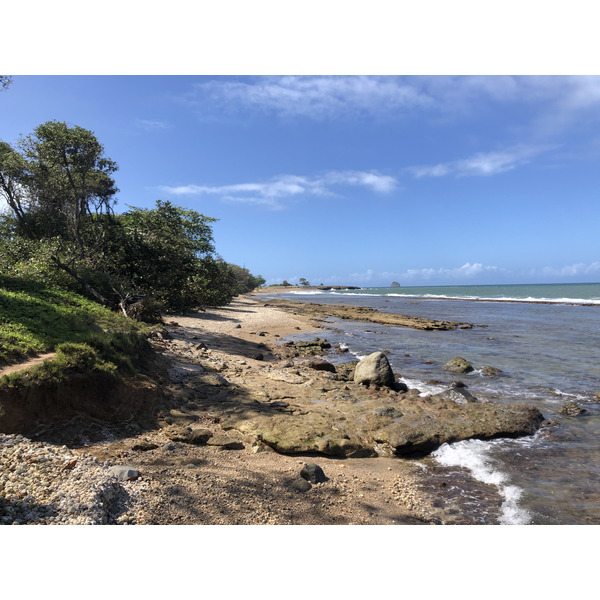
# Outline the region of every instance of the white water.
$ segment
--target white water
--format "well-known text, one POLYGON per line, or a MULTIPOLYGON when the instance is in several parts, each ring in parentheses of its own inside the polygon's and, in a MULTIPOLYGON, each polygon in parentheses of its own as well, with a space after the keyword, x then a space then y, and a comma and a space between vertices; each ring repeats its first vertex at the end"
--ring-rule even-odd
POLYGON ((466 440, 452 444, 445 444, 431 454, 442 466, 461 467, 468 469, 474 478, 484 483, 497 487, 499 494, 505 499, 501 506, 502 514, 498 522, 502 524, 521 525, 531 523, 531 516, 527 510, 518 506, 523 492, 518 486, 508 484, 508 476, 496 468, 494 461, 489 455, 490 451, 497 442, 486 442, 478 440, 466 440))

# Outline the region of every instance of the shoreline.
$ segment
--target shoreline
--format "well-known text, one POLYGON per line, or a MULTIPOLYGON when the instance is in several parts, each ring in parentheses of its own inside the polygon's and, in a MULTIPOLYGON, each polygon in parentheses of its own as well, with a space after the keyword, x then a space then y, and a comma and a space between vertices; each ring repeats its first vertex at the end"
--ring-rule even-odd
MULTIPOLYGON (((128 465, 141 473, 139 477, 117 483, 122 493, 106 510, 106 523, 128 524, 475 524, 465 513, 460 483, 477 489, 492 516, 500 509, 496 488, 475 483, 467 473, 456 475, 459 485, 446 485, 432 457, 415 459, 385 454, 364 456, 353 451, 347 456, 298 449, 283 453, 274 450, 265 429, 257 436, 253 424, 263 419, 288 419, 290 414, 322 416, 329 436, 337 431, 337 419, 350 418, 352 405, 388 406, 400 400, 393 390, 371 390, 338 380, 326 371, 313 370, 310 357, 288 355, 288 337, 302 334, 327 335, 311 316, 286 312, 248 295, 238 297, 226 307, 188 315, 168 317, 163 333, 151 341, 158 355, 154 376, 166 398, 154 427, 141 429, 133 423, 113 427, 83 422, 34 435, 26 452, 53 452, 59 447, 65 450, 61 465, 76 462, 93 473, 104 473, 113 466, 128 465), (310 485, 301 476, 302 467, 311 462, 323 468, 327 481, 310 485), (340 406, 346 414, 332 420, 335 411, 323 412, 330 401, 343 396, 348 398, 340 406)), ((60 482, 62 497, 82 492, 69 484, 70 470, 56 466, 44 487, 36 473, 32 489, 26 472, 21 475, 17 495, 51 494, 60 482)), ((65 522, 86 523, 89 515, 78 513, 65 522)), ((419 402, 414 394, 401 409, 419 402)), ((342 437, 340 443, 352 443, 342 437)))

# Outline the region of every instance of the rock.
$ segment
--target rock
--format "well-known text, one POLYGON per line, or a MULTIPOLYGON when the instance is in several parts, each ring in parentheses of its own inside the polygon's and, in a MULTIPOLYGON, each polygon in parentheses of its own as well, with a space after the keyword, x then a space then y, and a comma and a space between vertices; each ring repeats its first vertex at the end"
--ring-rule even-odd
POLYGON ((408 385, 402 382, 395 382, 392 387, 393 391, 400 392, 404 393, 409 391, 408 385))
POLYGON ((315 355, 322 354, 326 350, 331 349, 331 344, 324 339, 318 338, 312 341, 299 341, 294 343, 293 345, 300 353, 308 355, 315 355))
POLYGON ((395 281, 393 281, 390 286, 391 287, 401 287, 399 283, 395 281))
POLYGON ((451 387, 454 388, 465 388, 469 387, 462 381, 458 380, 451 382, 451 387))
POLYGON ((328 480, 323 471, 321 467, 313 463, 305 465, 302 470, 300 474, 302 478, 314 484, 324 482, 328 480))
POLYGON ((206 444, 210 446, 217 446, 224 450, 240 450, 244 449, 243 443, 233 439, 226 435, 216 435, 207 440, 206 444))
POLYGON ((496 376, 502 373, 502 370, 498 368, 490 366, 484 366, 481 368, 482 374, 483 376, 490 377, 496 376))
POLYGON ((264 359, 264 355, 261 353, 255 353, 251 358, 258 361, 263 361, 264 359))
POLYGON ((142 441, 132 446, 132 450, 135 451, 149 451, 158 448, 157 444, 145 441, 142 441))
POLYGON ((195 376, 202 375, 204 371, 203 367, 199 365, 177 363, 167 370, 169 377, 173 383, 182 383, 195 376))
POLYGON ((376 409, 374 412, 375 415, 381 417, 386 417, 394 419, 403 417, 403 412, 392 406, 387 406, 376 409))
POLYGON ((396 380, 386 355, 381 352, 375 352, 361 360, 356 366, 354 373, 354 382, 359 384, 370 385, 375 385, 392 387, 396 380))
POLYGON ((318 358, 314 358, 308 362, 307 367, 311 369, 322 371, 326 371, 336 373, 336 367, 331 363, 325 360, 318 358))
POLYGON ((291 483, 290 487, 296 491, 303 493, 309 491, 312 487, 311 483, 306 480, 301 478, 295 480, 291 483))
POLYGON ((116 476, 119 480, 124 481, 129 481, 134 480, 140 477, 140 472, 132 466, 128 465, 118 465, 110 468, 109 470, 112 475, 116 476))
POLYGON ((355 368, 359 361, 351 361, 353 362, 338 364, 336 367, 336 371, 337 379, 341 381, 353 381, 355 368))
POLYGON ((161 450, 170 452, 175 450, 176 448, 173 444, 169 443, 165 444, 161 447, 161 450))
POLYGON ((208 385, 216 387, 225 387, 229 385, 228 380, 224 377, 218 374, 214 373, 210 373, 202 376, 202 382, 208 385))
POLYGON ((198 416, 194 414, 187 413, 176 409, 171 409, 165 419, 169 424, 182 426, 184 427, 190 425, 198 420, 198 416))
POLYGON ((206 429, 196 429, 191 431, 190 431, 184 440, 187 443, 195 445, 204 445, 213 435, 211 431, 206 429))
POLYGON ((456 357, 443 366, 444 370, 449 371, 455 373, 468 373, 473 371, 475 369, 473 367, 468 361, 461 357, 456 357))
POLYGON ((182 426, 173 425, 163 431, 164 434, 169 440, 177 442, 185 442, 187 439, 191 430, 190 428, 182 426))
POLYGON ((450 389, 434 395, 433 398, 447 400, 454 402, 459 405, 463 405, 469 402, 477 402, 478 400, 471 393, 467 391, 465 387, 454 387, 450 389))
POLYGON ((236 324, 234 328, 235 329, 241 329, 241 325, 240 324, 236 324))
POLYGON ((569 401, 564 404, 557 412, 562 415, 569 416, 578 416, 588 414, 588 411, 584 409, 576 403, 572 401, 569 401))

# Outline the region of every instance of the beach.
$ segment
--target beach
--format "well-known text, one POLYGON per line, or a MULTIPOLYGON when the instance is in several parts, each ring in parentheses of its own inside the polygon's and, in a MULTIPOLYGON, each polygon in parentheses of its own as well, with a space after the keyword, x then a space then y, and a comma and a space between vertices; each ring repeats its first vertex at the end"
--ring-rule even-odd
POLYGON ((311 320, 271 308, 249 297, 239 297, 226 307, 186 316, 167 318, 163 337, 153 340, 160 357, 154 366, 167 396, 156 428, 140 430, 136 423, 114 425, 82 420, 69 427, 56 427, 34 436, 5 436, 3 447, 3 490, 6 507, 11 508, 3 522, 10 523, 225 524, 420 524, 464 522, 459 511, 452 503, 442 508, 440 499, 419 492, 420 466, 391 457, 345 459, 338 457, 284 455, 220 425, 215 396, 227 394, 241 377, 248 392, 275 395, 279 382, 267 376, 277 358, 271 351, 284 336, 315 331, 311 320), (310 485, 301 476, 301 469, 307 464, 318 463, 328 480, 310 485), (196 378, 177 375, 177 365, 202 365, 204 382, 200 393, 196 378), (132 466, 140 475, 120 482, 106 474, 110 468, 120 465, 132 466), (191 443, 186 434, 201 429, 213 435, 208 444, 191 443), (118 488, 91 503, 89 499, 89 486, 118 488), (31 457, 14 478, 14 456, 31 457), (18 508, 27 497, 28 511, 18 508))
MULTIPOLYGON (((348 298, 340 308, 338 296, 324 297, 329 305, 295 296, 292 301, 245 295, 225 307, 183 316, 166 317, 164 327, 151 341, 156 353, 148 379, 163 396, 152 425, 131 422, 112 425, 79 421, 71 427, 53 427, 32 437, 34 444, 50 444, 49 448, 69 446, 58 468, 65 486, 71 473, 60 468, 81 455, 81 466, 95 460, 103 472, 121 464, 136 469, 141 476, 118 483, 122 498, 101 517, 106 522, 138 524, 520 524, 535 522, 595 522, 596 488, 580 487, 588 504, 583 512, 570 510, 577 479, 564 488, 554 480, 583 459, 564 443, 592 422, 583 417, 563 417, 555 411, 569 398, 552 393, 542 407, 544 415, 530 406, 531 400, 513 392, 519 384, 515 364, 528 364, 527 356, 520 354, 518 363, 505 363, 497 353, 504 334, 483 302, 457 313, 451 302, 422 301, 418 306, 404 298, 396 311, 414 312, 418 319, 386 322, 393 310, 364 310, 366 300, 348 298), (386 350, 401 384, 394 387, 357 385, 351 378, 356 359, 374 350, 386 350), (469 340, 470 357, 488 350, 503 369, 497 377, 484 376, 479 364, 473 373, 453 374, 442 369, 447 344, 458 349, 457 340, 469 340), (300 473, 307 464, 318 464, 326 480, 309 484, 300 473), (558 453, 565 458, 545 465, 543 457, 558 453), (457 397, 456 379, 469 384, 457 397), (401 355, 394 344, 413 351, 401 355), (481 400, 470 399, 469 389, 481 400), (527 480, 532 472, 540 479, 527 480)), ((582 307, 555 307, 553 314, 589 316, 595 314, 582 307)), ((519 314, 505 304, 497 304, 512 319, 519 314)), ((525 332, 520 325, 519 334, 508 334, 518 341, 525 332)), ((585 408, 594 410, 592 394, 585 408)), ((21 474, 20 483, 26 485, 27 473, 21 474)), ((545 312, 552 307, 526 309, 545 312)), ((88 518, 80 510, 75 519, 88 518)), ((36 492, 21 488, 20 495, 36 492)))

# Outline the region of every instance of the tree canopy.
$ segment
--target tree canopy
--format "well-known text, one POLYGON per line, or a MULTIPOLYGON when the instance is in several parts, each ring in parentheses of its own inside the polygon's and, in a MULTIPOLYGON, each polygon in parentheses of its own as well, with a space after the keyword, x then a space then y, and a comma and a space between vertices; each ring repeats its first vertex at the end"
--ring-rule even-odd
POLYGON ((216 254, 211 225, 216 219, 158 200, 154 209, 131 208, 122 214, 114 214, 117 189, 113 176, 118 168, 115 162, 105 156, 103 147, 91 131, 62 122, 50 121, 37 127, 31 135, 21 138, 15 148, 0 141, 0 194, 11 211, 0 219, 0 272, 44 280, 59 285, 70 285, 80 289, 104 304, 121 308, 125 313, 132 300, 141 296, 151 297, 165 311, 183 311, 225 304, 236 295, 250 290, 264 282, 262 278, 251 275, 247 269, 228 264, 216 254))

